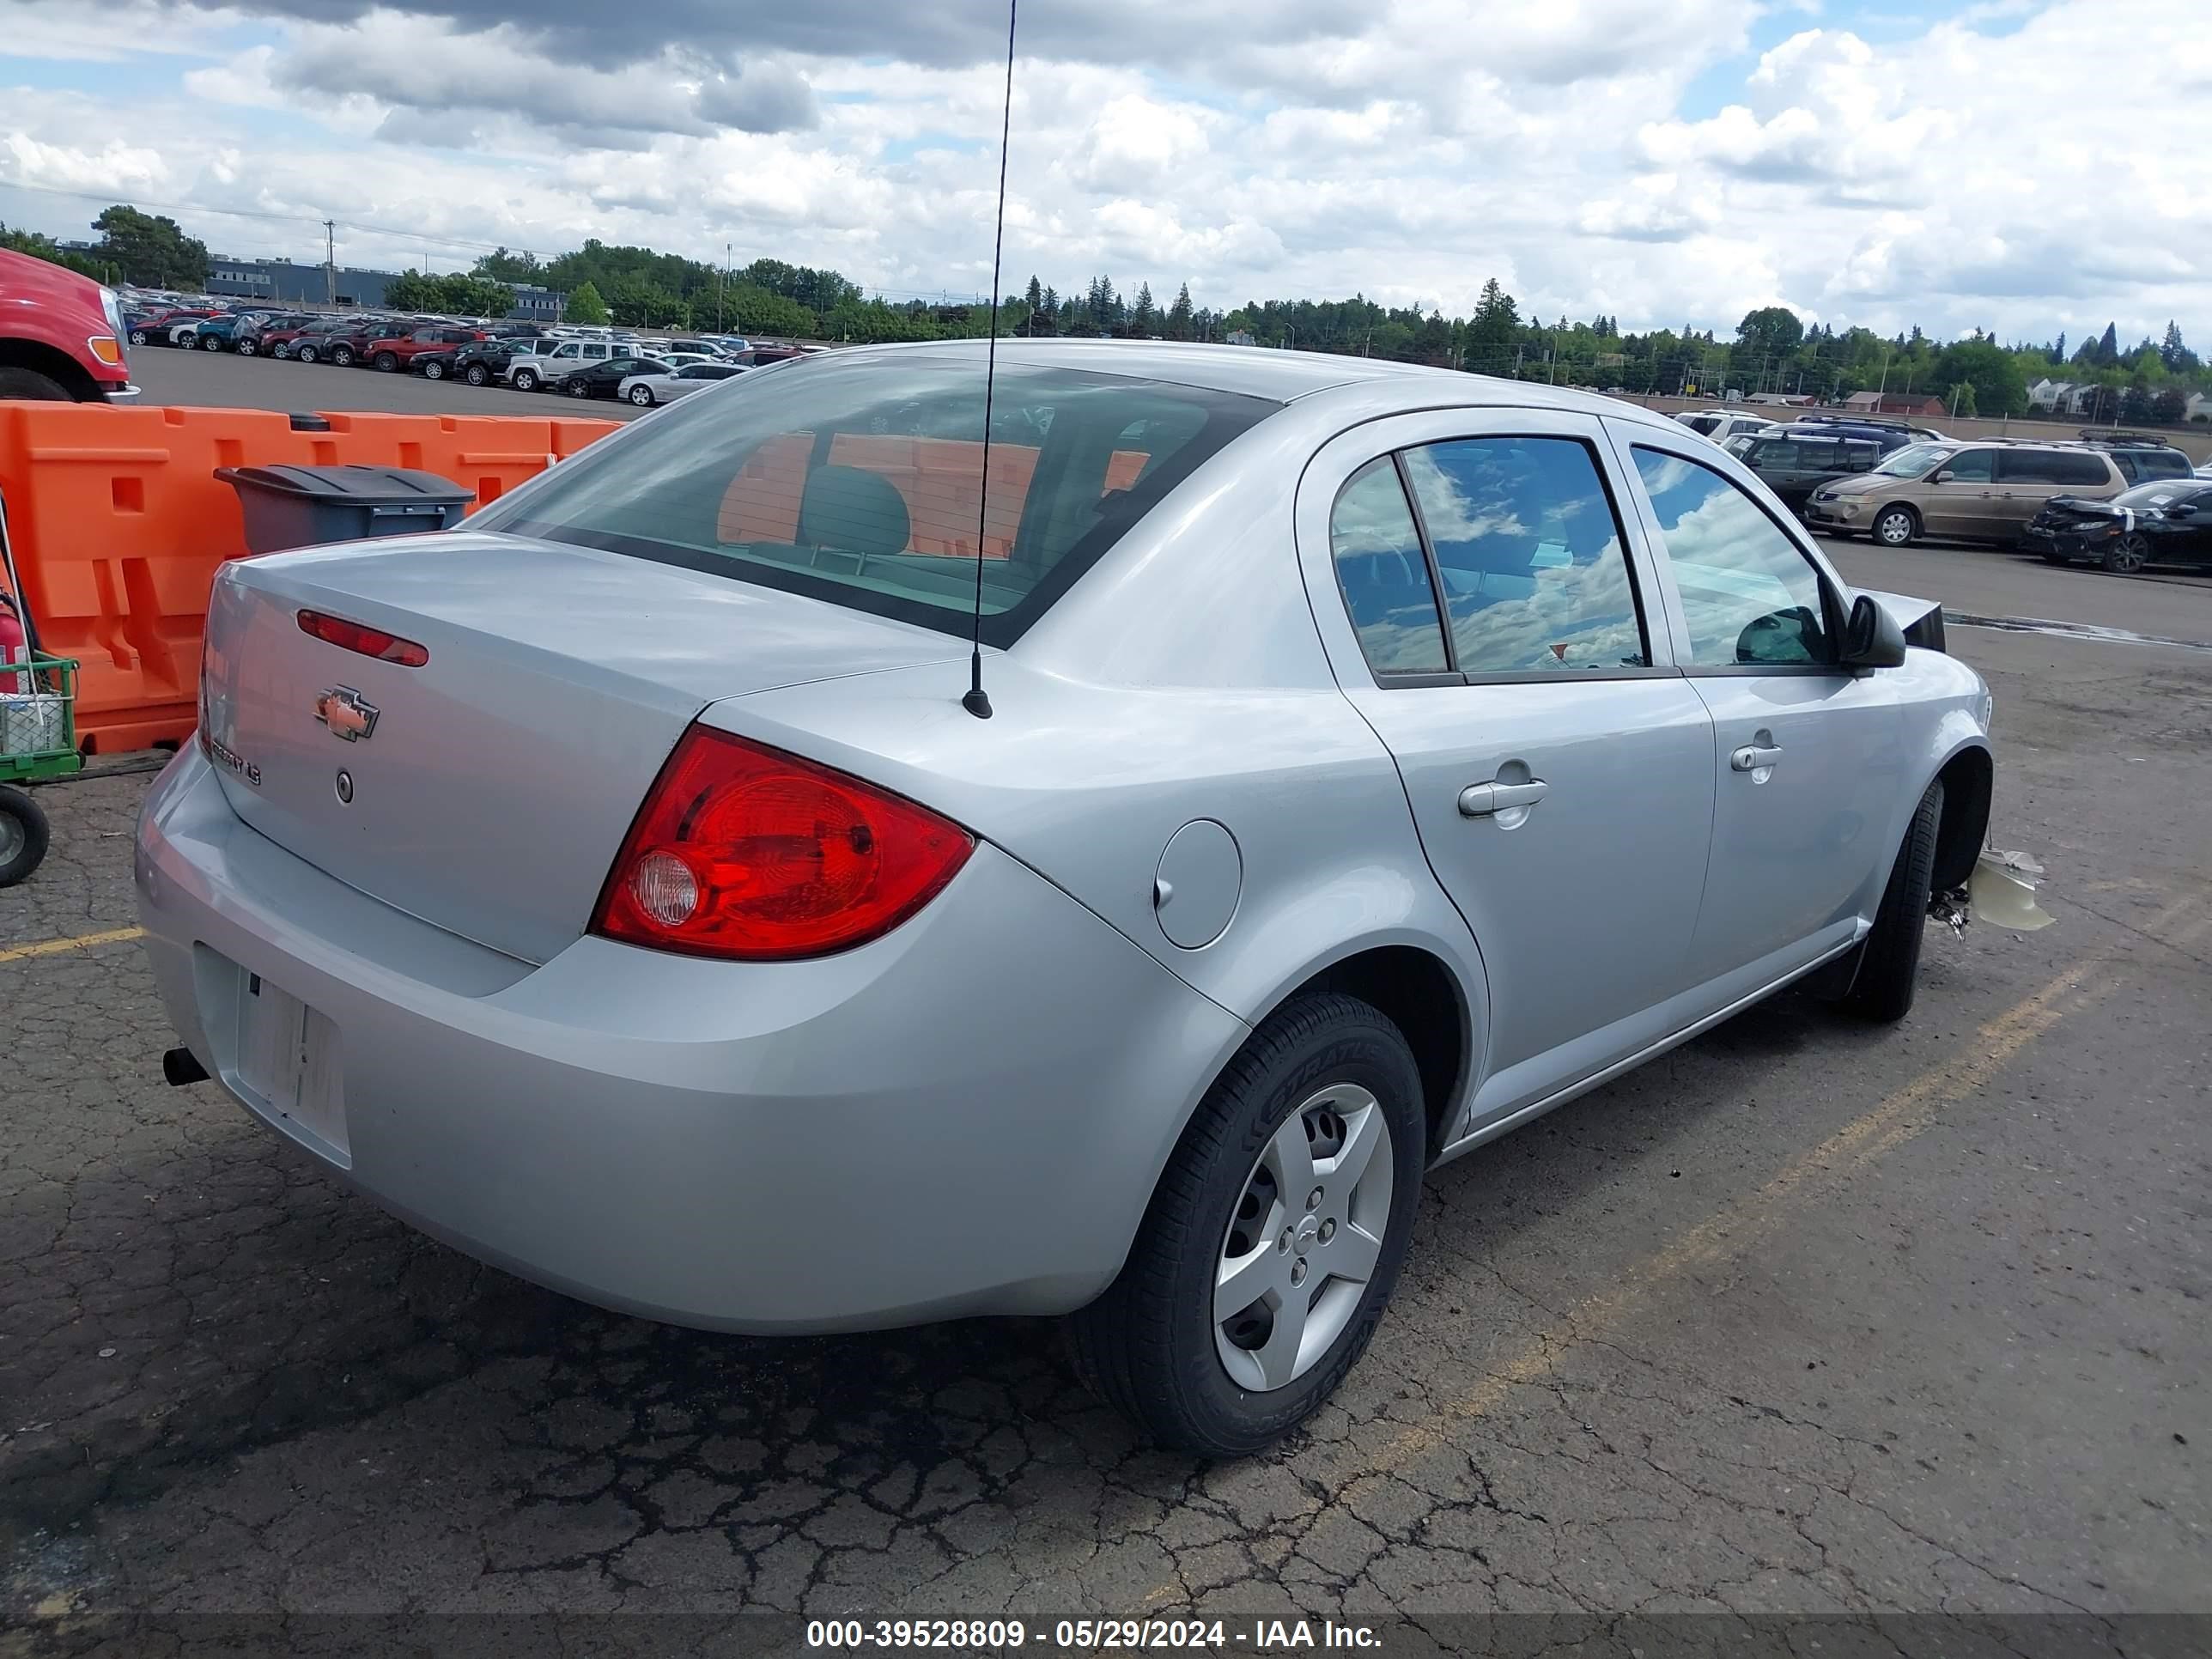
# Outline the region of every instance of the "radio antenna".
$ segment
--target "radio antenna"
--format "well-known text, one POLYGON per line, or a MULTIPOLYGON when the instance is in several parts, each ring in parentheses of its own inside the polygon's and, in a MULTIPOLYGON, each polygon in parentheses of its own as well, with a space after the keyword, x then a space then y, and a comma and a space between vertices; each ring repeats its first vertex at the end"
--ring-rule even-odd
POLYGON ((962 700, 962 706, 975 718, 988 720, 994 712, 982 684, 981 637, 985 547, 989 488, 989 472, 997 331, 1000 297, 1000 277, 1012 90, 1018 0, 1009 0, 1009 27, 989 322, 981 482, 979 488, 979 517, 971 645, 971 686, 962 700))

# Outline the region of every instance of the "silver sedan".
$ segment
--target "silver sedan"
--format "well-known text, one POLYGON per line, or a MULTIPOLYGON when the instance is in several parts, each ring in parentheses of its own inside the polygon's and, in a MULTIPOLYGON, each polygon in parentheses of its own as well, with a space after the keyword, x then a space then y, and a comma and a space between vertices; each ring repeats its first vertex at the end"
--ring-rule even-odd
POLYGON ((677 364, 665 372, 628 376, 618 384, 617 397, 638 407, 649 407, 676 399, 745 372, 743 366, 695 358, 677 364))
POLYGON ((199 738, 158 781, 139 828, 137 880, 179 1080, 202 1073, 359 1192, 459 1249, 584 1298, 671 1322, 757 1333, 844 1330, 984 1314, 1066 1316, 1084 1376, 1159 1440, 1219 1455, 1258 1449, 1311 1413, 1364 1351, 1407 1255, 1423 1175, 1801 979, 1875 1021, 1908 1012, 1929 898, 1968 876, 1990 803, 1990 698, 1926 602, 1852 590, 1749 472, 1680 424, 1600 397, 1355 359, 1161 343, 1002 342, 988 418, 981 342, 854 349, 752 375, 601 441, 447 533, 301 551, 224 566, 208 614, 199 738))

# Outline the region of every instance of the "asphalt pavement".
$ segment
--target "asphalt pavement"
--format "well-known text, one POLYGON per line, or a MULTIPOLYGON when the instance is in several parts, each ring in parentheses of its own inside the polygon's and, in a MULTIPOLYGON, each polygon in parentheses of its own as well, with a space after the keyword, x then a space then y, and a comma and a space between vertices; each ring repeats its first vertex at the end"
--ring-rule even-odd
POLYGON ((477 388, 453 380, 431 381, 416 374, 349 368, 151 346, 133 349, 129 357, 131 380, 142 389, 139 404, 258 409, 290 412, 377 411, 445 414, 549 416, 586 411, 596 418, 629 419, 645 412, 611 398, 583 404, 552 392, 526 393, 497 385, 477 388))
MULTIPOLYGON (((1493 1638, 1496 1613, 1686 1620, 1699 1615, 2003 1615, 1958 1651, 2121 1651, 2130 1614, 2212 1613, 2212 1260, 2204 1080, 2212 1054, 2212 656, 2202 650, 1960 626, 1950 641, 1994 686, 2000 770, 1991 839, 2046 863, 2045 931, 1930 930, 1918 1006, 1899 1028, 1871 1030, 1789 994, 1429 1178, 1411 1265, 1367 1358, 1311 1426, 1271 1455, 1210 1468, 1146 1448, 1074 1382, 1048 1325, 1008 1321, 821 1340, 757 1340, 677 1330, 592 1310, 452 1253, 354 1197, 209 1086, 166 1088, 158 1065, 170 1038, 134 940, 128 840, 143 774, 46 789, 56 849, 39 877, 0 901, 0 1652, 335 1651, 382 1639, 395 1651, 710 1651, 763 1611, 820 1618, 1176 1616, 1257 1618, 1413 1620, 1437 1648, 1493 1638)), ((1937 595, 1958 615, 2084 621, 2178 641, 2212 641, 2212 586, 2044 569, 1996 553, 1834 549, 1852 580, 1937 595)), ((280 407, 331 408, 362 373, 218 358, 188 371, 286 387, 280 407)))

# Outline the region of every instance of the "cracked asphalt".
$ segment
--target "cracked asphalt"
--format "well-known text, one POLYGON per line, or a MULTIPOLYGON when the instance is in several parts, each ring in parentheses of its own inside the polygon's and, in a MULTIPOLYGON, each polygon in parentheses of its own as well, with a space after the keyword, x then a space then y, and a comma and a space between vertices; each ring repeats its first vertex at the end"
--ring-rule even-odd
MULTIPOLYGON (((158 1057, 171 1040, 131 941, 22 951, 133 926, 127 849, 143 774, 49 788, 55 851, 40 876, 0 902, 0 1652, 137 1653, 313 1650, 356 1620, 559 1614, 469 1626, 477 1651, 500 1630, 574 1631, 591 1614, 696 1614, 698 1626, 654 1625, 656 1652, 707 1650, 729 1615, 1175 1615, 1438 1620, 1482 1613, 2063 1614, 2094 1636, 2128 1614, 2212 1613, 2212 1258, 2205 1085, 2212 1052, 2212 667, 2202 653, 1958 629, 1952 645, 1992 679, 2001 752, 1993 839, 2044 860, 2048 930, 1930 933, 1917 1010, 1895 1030, 1856 1028, 1806 997, 1788 994, 1428 1179, 1412 1263, 1367 1359, 1310 1429, 1267 1457, 1208 1468, 1145 1447, 1073 1382, 1047 1325, 985 1322, 870 1337, 766 1341, 680 1331, 595 1310, 458 1256, 349 1195, 210 1086, 164 1087, 158 1057)), ((1922 551, 1917 587, 1975 612, 1992 580, 2043 617, 2095 610, 2113 579, 1966 552, 1922 551)), ((2161 634, 2212 641, 2212 588, 2160 586, 2161 634)))

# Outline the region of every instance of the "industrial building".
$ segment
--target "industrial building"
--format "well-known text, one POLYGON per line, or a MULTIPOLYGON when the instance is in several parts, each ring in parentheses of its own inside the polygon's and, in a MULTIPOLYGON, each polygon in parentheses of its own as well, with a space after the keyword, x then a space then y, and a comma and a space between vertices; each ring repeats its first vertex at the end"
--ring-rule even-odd
MULTIPOLYGON (((243 259, 218 256, 210 261, 207 292, 216 295, 264 300, 275 304, 379 308, 386 305, 386 289, 400 273, 345 266, 330 267, 283 259, 243 259)), ((516 284, 509 319, 550 323, 559 319, 566 296, 537 284, 516 284)))

